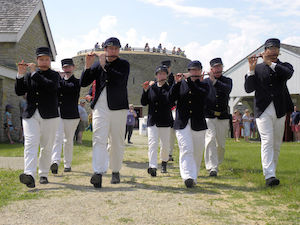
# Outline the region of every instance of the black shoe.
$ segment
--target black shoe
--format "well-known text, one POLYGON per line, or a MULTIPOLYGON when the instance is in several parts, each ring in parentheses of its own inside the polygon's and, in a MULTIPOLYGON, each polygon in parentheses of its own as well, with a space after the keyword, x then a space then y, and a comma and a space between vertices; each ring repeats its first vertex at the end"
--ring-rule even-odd
POLYGON ((267 188, 269 185, 270 187, 279 185, 280 184, 280 180, 275 177, 271 177, 267 179, 266 180, 266 184, 267 188))
POLYGON ((64 172, 71 172, 71 167, 67 168, 64 168, 64 172))
POLYGON ((209 176, 212 177, 217 177, 217 171, 210 171, 209 176))
POLYGON ((48 184, 49 183, 47 177, 40 177, 39 183, 42 184, 48 184))
POLYGON ((53 174, 57 174, 58 172, 58 164, 57 163, 53 163, 50 168, 52 173, 53 174))
POLYGON ((101 188, 102 186, 102 174, 96 174, 95 172, 91 178, 90 183, 94 185, 95 188, 101 188))
POLYGON ((134 144, 130 141, 128 141, 128 144, 134 144))
POLYGON ((19 177, 21 183, 25 184, 28 188, 34 188, 35 186, 35 182, 33 176, 24 174, 23 172, 19 177))
POLYGON ((148 175, 149 173, 152 177, 156 177, 156 173, 157 169, 155 168, 148 168, 147 172, 148 170, 148 175))
POLYGON ((192 188, 195 184, 193 179, 190 178, 184 181, 184 182, 187 188, 192 188))
POLYGON ((171 156, 173 155, 169 155, 169 157, 168 161, 174 161, 173 157, 171 156))
POLYGON ((161 173, 167 173, 167 162, 163 161, 162 160, 161 169, 161 173))
POLYGON ((120 173, 118 172, 113 172, 112 175, 111 184, 116 184, 120 183, 120 173))

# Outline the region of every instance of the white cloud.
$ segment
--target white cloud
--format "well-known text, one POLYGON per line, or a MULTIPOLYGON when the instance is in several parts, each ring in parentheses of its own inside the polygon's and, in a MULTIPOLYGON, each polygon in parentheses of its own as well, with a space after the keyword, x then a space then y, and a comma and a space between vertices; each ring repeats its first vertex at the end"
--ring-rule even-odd
POLYGON ((186 6, 182 4, 185 1, 181 0, 142 0, 143 2, 152 4, 158 6, 163 7, 167 7, 173 10, 176 15, 183 15, 187 17, 205 17, 221 19, 227 19, 231 17, 236 14, 236 10, 231 8, 206 8, 191 6, 186 6))
POLYGON ((105 33, 110 32, 112 28, 114 28, 117 24, 117 18, 115 16, 107 15, 108 16, 103 16, 100 21, 99 23, 101 31, 105 33))
POLYGON ((296 46, 300 46, 300 36, 290 36, 292 37, 288 37, 284 39, 281 41, 282 43, 296 46))

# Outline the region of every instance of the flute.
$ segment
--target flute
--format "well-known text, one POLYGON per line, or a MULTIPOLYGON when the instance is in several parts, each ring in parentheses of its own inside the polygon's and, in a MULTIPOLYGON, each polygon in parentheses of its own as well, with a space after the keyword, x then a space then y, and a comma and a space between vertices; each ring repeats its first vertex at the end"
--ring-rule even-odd
MULTIPOLYGON (((99 57, 99 55, 95 53, 89 53, 88 56, 94 56, 99 57)), ((114 58, 119 57, 117 55, 114 55, 110 56, 104 56, 107 58, 114 58)))

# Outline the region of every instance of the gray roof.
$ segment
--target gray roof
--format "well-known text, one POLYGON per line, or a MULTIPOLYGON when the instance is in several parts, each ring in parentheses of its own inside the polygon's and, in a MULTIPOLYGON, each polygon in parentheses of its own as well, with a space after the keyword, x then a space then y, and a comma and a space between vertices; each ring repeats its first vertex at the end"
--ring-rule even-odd
POLYGON ((41 0, 0 0, 0 33, 2 33, 19 32, 22 28, 33 11, 40 1, 41 0))
POLYGON ((286 49, 298 55, 300 55, 300 47, 286 44, 281 43, 281 47, 286 49))

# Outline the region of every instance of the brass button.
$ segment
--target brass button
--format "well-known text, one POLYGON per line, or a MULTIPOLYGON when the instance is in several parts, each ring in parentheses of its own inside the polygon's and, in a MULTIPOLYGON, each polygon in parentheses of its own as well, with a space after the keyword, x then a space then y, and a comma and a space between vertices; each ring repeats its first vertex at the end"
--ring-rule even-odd
POLYGON ((190 113, 192 113, 192 110, 190 110, 190 113))
POLYGON ((39 92, 36 92, 36 95, 39 95, 39 92))
POLYGON ((191 101, 188 102, 191 104, 191 101))
POLYGON ((63 94, 60 94, 60 96, 63 96, 63 94))
POLYGON ((190 94, 193 92, 189 91, 189 95, 190 94))
POLYGON ((270 84, 270 87, 272 87, 272 84, 270 84))
POLYGON ((220 96, 216 95, 217 98, 220 96))
POLYGON ((154 111, 157 112, 157 110, 154 111))
POLYGON ((215 106, 218 107, 218 105, 215 106))
POLYGON ((157 102, 154 104, 158 105, 158 102, 157 102))
POLYGON ((36 106, 38 106, 38 103, 36 103, 36 106))
POLYGON ((63 104, 62 103, 60 100, 59 104, 63 104))
POLYGON ((108 80, 105 80, 106 83, 108 83, 108 80))

